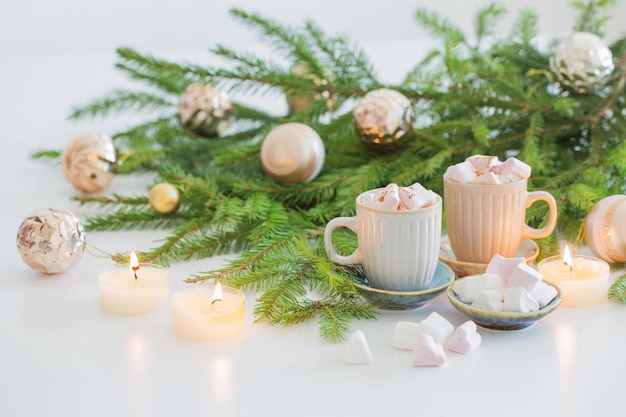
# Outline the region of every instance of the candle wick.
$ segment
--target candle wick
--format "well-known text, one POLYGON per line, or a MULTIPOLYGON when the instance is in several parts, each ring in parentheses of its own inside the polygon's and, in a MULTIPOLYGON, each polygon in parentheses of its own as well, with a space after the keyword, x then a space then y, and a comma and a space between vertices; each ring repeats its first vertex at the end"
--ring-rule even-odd
POLYGON ((211 301, 211 305, 212 305, 217 302, 220 301, 221 303, 222 299, 217 298, 211 301))
POLYGON ((139 279, 138 278, 137 273, 137 269, 138 271, 139 267, 132 267, 133 272, 135 280, 139 279))

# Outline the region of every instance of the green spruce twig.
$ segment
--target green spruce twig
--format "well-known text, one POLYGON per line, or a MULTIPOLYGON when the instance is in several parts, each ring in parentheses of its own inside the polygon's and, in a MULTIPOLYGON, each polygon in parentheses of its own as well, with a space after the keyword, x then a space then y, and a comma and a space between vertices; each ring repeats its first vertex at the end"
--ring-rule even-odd
MULTIPOLYGON (((120 175, 144 171, 155 173, 155 181, 172 183, 181 193, 179 210, 164 216, 153 211, 146 196, 76 195, 78 203, 96 205, 102 212, 87 219, 87 230, 163 229, 167 235, 141 257, 162 264, 229 254, 222 268, 194 273, 186 281, 193 285, 216 279, 259 293, 254 310, 256 320, 279 325, 291 325, 316 318, 321 336, 333 341, 345 340, 353 320, 375 319, 374 306, 362 299, 353 282, 359 279, 352 268, 335 265, 324 255, 323 228, 332 217, 354 215, 357 194, 395 182, 404 186, 417 182, 442 195, 442 177, 447 167, 476 153, 519 158, 533 166, 529 188, 547 190, 558 200, 558 233, 565 239, 577 240, 585 217, 601 197, 626 191, 626 37, 611 44, 616 63, 615 73, 597 93, 580 95, 559 86, 549 67, 550 51, 541 51, 536 42, 538 16, 528 9, 520 13, 507 37, 497 38, 492 29, 506 11, 498 4, 489 4, 477 11, 474 34, 467 36, 450 20, 424 8, 417 11, 416 21, 441 42, 417 63, 400 84, 386 85, 379 80, 374 67, 362 49, 344 37, 327 35, 313 22, 305 22, 303 27, 289 27, 255 13, 234 9, 231 15, 258 33, 272 51, 271 58, 217 44, 209 50, 227 64, 213 67, 173 62, 127 48, 118 48, 118 68, 145 86, 145 91, 118 91, 75 109, 71 118, 106 116, 121 112, 139 112, 153 116, 113 136, 121 160, 120 175), (234 123, 218 137, 205 140, 182 128, 177 117, 177 97, 190 83, 213 83, 235 96, 240 92, 273 98, 291 94, 315 98, 311 107, 279 115, 234 100, 234 123), (272 128, 287 122, 303 122, 317 131, 325 144, 326 158, 321 174, 308 183, 278 185, 264 171, 259 157, 263 139, 272 128), (393 88, 409 97, 417 114, 412 140, 399 149, 383 154, 367 148, 356 136, 351 113, 356 101, 373 88, 393 88), (297 64, 305 69, 305 75, 291 71, 297 64)), ((574 28, 599 33, 614 0, 591 0, 574 4, 581 14, 574 28)), ((332 237, 339 252, 352 253, 357 243, 353 232, 339 232, 332 237)), ((545 221, 547 207, 534 204, 527 213, 528 223, 539 228, 545 221)), ((557 233, 538 241, 542 258, 558 251, 557 233)), ((41 150, 32 155, 45 161, 58 161, 60 150, 41 150)), ((618 295, 623 302, 626 284, 619 280, 618 295)))

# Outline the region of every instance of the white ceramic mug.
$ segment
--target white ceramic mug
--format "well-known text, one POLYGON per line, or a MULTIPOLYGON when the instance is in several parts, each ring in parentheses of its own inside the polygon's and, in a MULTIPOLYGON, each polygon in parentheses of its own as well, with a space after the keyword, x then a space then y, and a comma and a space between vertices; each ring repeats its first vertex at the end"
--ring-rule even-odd
POLYGON ((356 217, 336 217, 327 224, 324 235, 327 254, 332 261, 342 265, 361 264, 370 285, 375 288, 397 291, 414 291, 428 288, 432 281, 437 265, 440 246, 442 218, 442 199, 438 194, 432 204, 424 208, 413 210, 390 211, 372 208, 365 204, 368 199, 363 197, 379 190, 371 190, 358 196, 356 200, 356 217), (357 234, 358 247, 351 255, 345 256, 339 255, 333 246, 332 237, 333 230, 340 227, 349 228, 357 234))
POLYGON ((514 257, 523 239, 536 239, 545 237, 552 233, 556 224, 557 213, 556 202, 552 195, 544 191, 527 192, 527 178, 516 182, 499 184, 472 184, 453 181, 444 176, 444 207, 447 233, 456 259, 460 261, 487 264, 496 253, 506 257, 514 257), (540 229, 532 228, 525 223, 526 209, 538 201, 545 201, 549 207, 549 217, 546 225, 540 229))

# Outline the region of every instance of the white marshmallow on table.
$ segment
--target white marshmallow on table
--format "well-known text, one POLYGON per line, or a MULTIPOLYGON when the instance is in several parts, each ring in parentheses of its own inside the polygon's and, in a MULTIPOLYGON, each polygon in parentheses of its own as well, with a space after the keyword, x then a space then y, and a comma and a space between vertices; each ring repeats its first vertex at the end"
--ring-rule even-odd
POLYGON ((403 321, 399 321, 394 328, 394 334, 392 343, 394 348, 399 349, 412 350, 415 345, 415 341, 419 335, 428 335, 434 339, 437 343, 443 344, 447 341, 454 331, 454 326, 442 316, 436 312, 432 312, 427 318, 417 323, 403 321))
POLYGON ((499 275, 505 285, 508 285, 509 279, 512 272, 515 267, 520 264, 525 264, 526 262, 525 258, 521 257, 510 258, 506 258, 496 253, 492 258, 487 266, 486 271, 487 273, 491 273, 499 275))
POLYGON ((392 343, 393 349, 408 350, 412 350, 414 349, 417 337, 417 334, 415 335, 398 334, 394 333, 392 343))
POLYGON ((453 289, 463 303, 471 304, 478 295, 485 289, 491 289, 504 290, 504 284, 500 276, 494 273, 490 273, 484 272, 486 273, 466 277, 461 280, 455 281, 453 289))
POLYGON ((497 156, 477 155, 473 155, 465 159, 466 162, 470 162, 474 166, 475 170, 478 174, 477 175, 483 174, 488 172, 495 166, 500 165, 500 161, 499 161, 497 156))
POLYGON ((490 311, 503 311, 504 307, 504 294, 502 291, 493 289, 487 289, 478 294, 478 295, 471 304, 472 307, 483 310, 490 311))
POLYGON ((502 163, 500 172, 501 176, 506 178, 509 182, 513 182, 518 181, 522 179, 530 177, 531 173, 531 167, 527 164, 513 157, 511 157, 502 163))
POLYGON ((462 183, 468 183, 473 180, 477 176, 476 169, 472 163, 466 160, 466 161, 453 165, 449 166, 446 171, 445 175, 449 180, 462 183))
POLYGON ((539 310, 539 304, 528 292, 524 287, 512 287, 507 289, 504 294, 504 311, 515 312, 531 312, 539 310))
POLYGON ((374 200, 372 202, 372 207, 378 208, 380 209, 394 211, 398 210, 400 204, 399 193, 399 188, 396 183, 391 183, 381 190, 374 196, 374 200))
POLYGON ((415 345, 416 336, 421 333, 421 328, 420 324, 411 322, 404 321, 400 321, 395 325, 394 330, 393 340, 392 342, 393 348, 400 349, 409 350, 413 350, 415 345))
POLYGON ((352 333, 351 337, 346 346, 344 357, 345 361, 350 364, 369 364, 373 362, 373 357, 364 333, 360 330, 357 330, 352 333))
POLYGON ((434 341, 441 344, 445 344, 454 331, 454 326, 442 316, 436 312, 432 312, 428 317, 420 322, 419 332, 422 334, 426 334, 432 337, 434 341))
POLYGON ((443 346, 435 341, 430 335, 425 334, 421 334, 417 336, 413 354, 413 365, 417 367, 434 366, 434 367, 444 365, 447 360, 443 346))
POLYGON ((557 296, 558 292, 553 286, 549 285, 544 282, 539 282, 531 293, 531 295, 538 303, 540 308, 543 308, 547 305, 557 296))
POLYGON ((508 285, 511 287, 523 287, 530 293, 532 293, 536 287, 538 283, 542 281, 542 275, 540 272, 524 263, 519 263, 513 270, 508 281, 508 285))
POLYGON ((400 321, 395 324, 394 330, 394 334, 406 335, 415 337, 417 334, 421 333, 420 328, 421 327, 419 323, 410 322, 406 321, 400 321))
POLYGON ((416 183, 410 186, 399 188, 399 198, 402 205, 405 209, 411 210, 424 207, 432 203, 435 199, 432 191, 425 189, 420 183, 416 183))
POLYGON ((481 336, 477 331, 477 325, 469 319, 458 327, 446 344, 446 348, 451 351, 462 354, 466 354, 476 349, 480 345, 482 340, 481 336))
POLYGON ((499 184, 502 182, 499 175, 496 174, 492 172, 487 172, 483 174, 481 174, 476 177, 469 183, 473 184, 479 184, 488 185, 499 184))

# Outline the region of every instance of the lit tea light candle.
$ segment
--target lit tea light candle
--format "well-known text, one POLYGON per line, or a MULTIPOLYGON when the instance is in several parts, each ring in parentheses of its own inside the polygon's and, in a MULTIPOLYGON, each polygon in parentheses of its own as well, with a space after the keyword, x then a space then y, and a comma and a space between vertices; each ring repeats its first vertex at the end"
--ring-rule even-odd
POLYGON ((130 265, 119 265, 103 271, 98 275, 98 285, 101 308, 106 311, 117 314, 131 315, 148 313, 160 309, 166 302, 168 297, 169 285, 168 273, 162 266, 149 264, 140 264, 135 253, 131 253, 130 265))
POLYGON ((538 269, 542 274, 544 279, 559 286, 563 295, 562 306, 581 306, 595 304, 606 299, 609 286, 610 266, 601 259, 590 256, 579 255, 571 256, 568 246, 566 245, 563 256, 555 256, 544 259, 538 265, 538 269))
POLYGON ((231 336, 241 331, 245 326, 244 314, 245 296, 241 291, 228 287, 222 287, 220 283, 216 285, 193 287, 174 294, 171 301, 173 331, 179 335, 189 339, 208 340, 219 339, 231 336))

